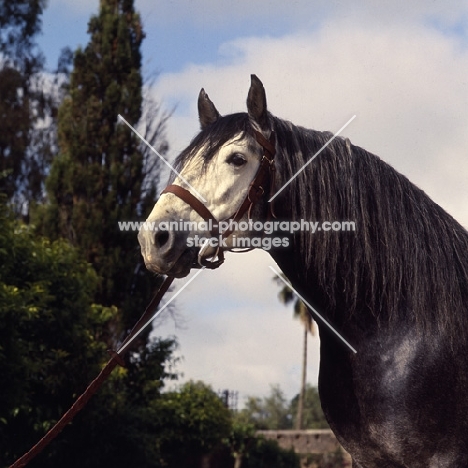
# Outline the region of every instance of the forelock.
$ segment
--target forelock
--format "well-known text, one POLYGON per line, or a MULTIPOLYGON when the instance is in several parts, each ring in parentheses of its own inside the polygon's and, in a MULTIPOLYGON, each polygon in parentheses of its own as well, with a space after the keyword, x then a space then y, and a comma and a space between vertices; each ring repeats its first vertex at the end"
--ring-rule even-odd
POLYGON ((202 157, 204 162, 204 166, 209 163, 218 152, 222 146, 231 140, 239 141, 245 138, 249 139, 248 146, 249 150, 254 146, 252 133, 252 129, 249 118, 247 113, 238 113, 225 116, 220 118, 197 134, 186 149, 178 156, 175 163, 176 167, 180 168, 193 158, 198 155, 202 157))

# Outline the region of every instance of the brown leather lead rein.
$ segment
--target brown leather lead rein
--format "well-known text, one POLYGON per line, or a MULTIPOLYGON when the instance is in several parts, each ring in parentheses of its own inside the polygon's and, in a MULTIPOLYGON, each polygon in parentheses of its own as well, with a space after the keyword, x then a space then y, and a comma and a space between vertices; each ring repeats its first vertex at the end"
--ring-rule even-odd
MULTIPOLYGON (((125 365, 122 358, 129 349, 129 347, 125 347, 121 352, 115 351, 110 351, 112 357, 94 380, 89 385, 86 389, 77 399, 72 406, 52 428, 46 433, 44 437, 25 454, 9 467, 16 468, 24 467, 55 439, 64 428, 87 403, 101 386, 117 365, 125 365)), ((122 349, 126 343, 140 332, 144 326, 154 314, 162 298, 168 289, 175 277, 166 277, 166 278, 138 321, 133 328, 121 346, 122 349)))

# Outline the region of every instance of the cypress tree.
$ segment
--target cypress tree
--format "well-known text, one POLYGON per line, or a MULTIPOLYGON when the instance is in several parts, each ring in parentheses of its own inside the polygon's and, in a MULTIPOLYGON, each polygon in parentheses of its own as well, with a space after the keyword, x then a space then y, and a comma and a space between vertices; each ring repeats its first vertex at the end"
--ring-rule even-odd
MULTIPOLYGON (((40 211, 37 222, 42 232, 53 238, 64 237, 81 249, 87 261, 93 264, 102 281, 95 301, 106 306, 118 306, 122 321, 114 323, 113 339, 120 337, 119 333, 133 325, 149 298, 152 280, 146 272, 140 254, 135 232, 119 232, 118 222, 140 219, 154 201, 154 183, 143 189, 148 162, 140 141, 118 118, 119 113, 133 125, 137 124, 142 114, 142 85, 140 48, 144 35, 139 15, 134 11, 133 0, 101 0, 99 14, 90 18, 88 29, 90 39, 86 48, 77 50, 74 56, 73 70, 70 76, 69 93, 59 108, 58 123, 59 155, 54 159, 46 185, 49 203, 40 211)), ((158 131, 155 144, 167 149, 167 143, 158 131)))

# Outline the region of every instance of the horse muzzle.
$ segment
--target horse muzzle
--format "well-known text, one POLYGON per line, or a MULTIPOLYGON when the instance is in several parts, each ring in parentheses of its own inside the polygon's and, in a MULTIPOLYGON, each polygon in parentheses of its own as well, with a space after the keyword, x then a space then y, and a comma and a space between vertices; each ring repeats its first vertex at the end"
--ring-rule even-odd
POLYGON ((171 230, 157 230, 153 231, 139 230, 138 238, 141 248, 142 255, 147 269, 158 274, 163 274, 176 277, 182 277, 187 276, 191 268, 197 257, 197 249, 187 245, 187 233, 171 230))

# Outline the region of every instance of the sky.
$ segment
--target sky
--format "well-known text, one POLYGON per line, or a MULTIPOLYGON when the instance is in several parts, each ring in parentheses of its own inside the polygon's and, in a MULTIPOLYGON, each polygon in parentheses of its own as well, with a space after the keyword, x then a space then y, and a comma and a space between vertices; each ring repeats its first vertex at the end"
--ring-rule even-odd
MULTIPOLYGON (((199 91, 203 86, 222 114, 243 111, 252 72, 264 82, 270 112, 304 127, 335 132, 355 114, 355 119, 343 132, 353 143, 374 153, 410 179, 463 225, 468 226, 468 3, 455 0, 397 0, 393 2, 301 0, 287 2, 275 0, 246 1, 183 0, 177 1, 135 0, 135 5, 143 20, 146 36, 142 50, 145 76, 157 76, 151 91, 166 110, 173 110, 167 133, 171 147, 170 158, 178 154, 198 131, 196 104, 199 91)), ((247 395, 266 396, 272 385, 279 384, 289 399, 299 391, 302 336, 300 323, 292 319, 292 309, 280 304, 277 297, 279 289, 268 266, 275 264, 266 252, 231 254, 220 269, 201 273, 176 299, 178 319, 158 322, 155 334, 162 336, 177 336, 181 360, 177 367, 185 379, 203 380, 218 390, 238 391, 241 402, 247 395)), ((43 35, 38 39, 50 69, 54 68, 61 49, 86 45, 88 38, 86 31, 89 17, 98 10, 98 0, 50 0, 43 19, 43 35)), ((310 384, 317 385, 319 362, 319 338, 310 339, 308 374, 310 384)), ((176 280, 175 293, 188 280, 176 280)))

